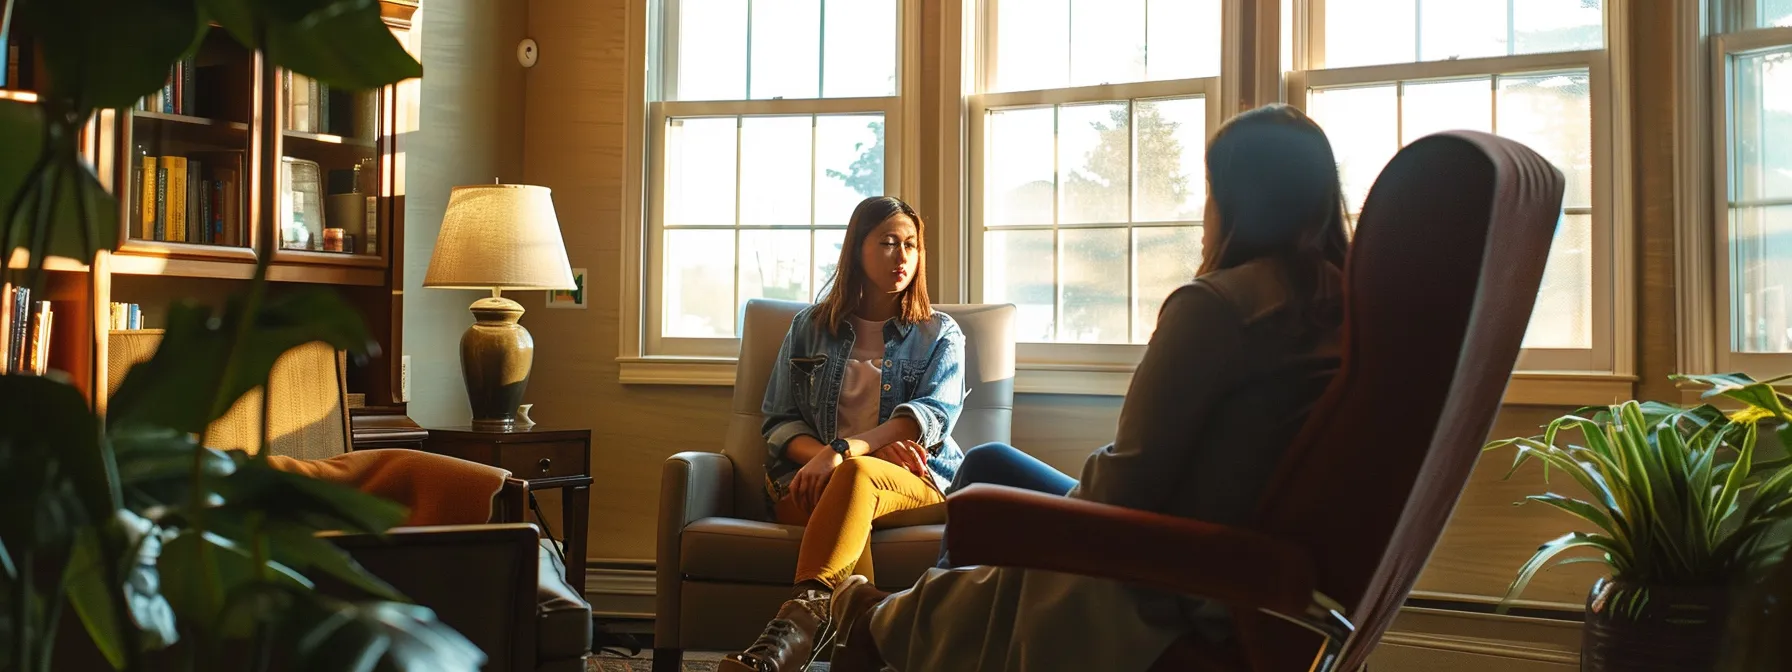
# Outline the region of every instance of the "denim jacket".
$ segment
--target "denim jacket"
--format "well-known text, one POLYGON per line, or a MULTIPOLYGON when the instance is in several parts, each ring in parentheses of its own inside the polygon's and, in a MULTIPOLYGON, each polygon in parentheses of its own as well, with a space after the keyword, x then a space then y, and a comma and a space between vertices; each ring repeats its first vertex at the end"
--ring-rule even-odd
MULTIPOLYGON (((964 454, 949 435, 957 420, 965 393, 963 368, 964 340, 959 326, 947 315, 936 310, 929 320, 907 326, 894 318, 883 324, 884 357, 895 365, 883 367, 878 419, 880 424, 899 414, 911 417, 921 429, 920 442, 928 447, 927 467, 940 490, 948 487, 964 454)), ((773 504, 787 494, 789 484, 802 464, 784 457, 787 442, 800 435, 809 434, 825 444, 836 438, 838 400, 844 380, 845 365, 857 336, 850 321, 841 327, 840 336, 833 336, 817 321, 813 305, 798 312, 781 346, 767 386, 761 412, 765 417, 762 431, 767 440, 767 495, 773 504)))

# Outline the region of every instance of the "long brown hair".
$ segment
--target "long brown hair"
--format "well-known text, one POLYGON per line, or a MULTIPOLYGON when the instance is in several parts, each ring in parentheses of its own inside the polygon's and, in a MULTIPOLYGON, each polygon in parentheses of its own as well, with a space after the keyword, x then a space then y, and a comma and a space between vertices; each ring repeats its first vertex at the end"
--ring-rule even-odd
POLYGON ((1329 322, 1334 317, 1336 288, 1330 285, 1331 269, 1343 269, 1348 243, 1342 187, 1333 150, 1323 130, 1300 110, 1281 104, 1271 104, 1239 114, 1221 127, 1209 143, 1205 157, 1211 196, 1219 219, 1203 225, 1219 227, 1213 249, 1205 249, 1198 275, 1237 266, 1262 257, 1282 257, 1296 292, 1304 295, 1307 317, 1329 322))
POLYGON ((838 336, 840 327, 855 310, 864 290, 865 280, 861 264, 863 245, 870 233, 886 220, 897 215, 905 215, 914 223, 916 235, 916 267, 911 281, 901 294, 897 319, 906 324, 918 323, 933 317, 925 282, 926 250, 924 242, 924 222, 911 206, 891 195, 866 198, 856 207, 850 219, 833 276, 828 281, 829 290, 817 306, 817 315, 831 335, 838 336))

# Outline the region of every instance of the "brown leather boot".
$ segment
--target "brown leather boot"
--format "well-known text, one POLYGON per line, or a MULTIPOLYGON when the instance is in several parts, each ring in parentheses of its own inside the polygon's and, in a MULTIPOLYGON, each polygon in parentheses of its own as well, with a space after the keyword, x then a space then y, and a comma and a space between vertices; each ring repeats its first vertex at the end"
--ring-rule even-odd
POLYGON ((743 651, 725 656, 718 666, 718 672, 800 672, 806 668, 812 657, 817 640, 827 623, 828 596, 824 594, 813 594, 808 596, 787 600, 754 643, 743 651))

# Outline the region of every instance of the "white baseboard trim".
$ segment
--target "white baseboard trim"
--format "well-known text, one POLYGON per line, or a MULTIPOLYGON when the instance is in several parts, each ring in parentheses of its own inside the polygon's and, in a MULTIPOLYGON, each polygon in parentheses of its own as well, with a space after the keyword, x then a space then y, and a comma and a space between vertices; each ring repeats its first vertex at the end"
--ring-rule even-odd
POLYGON ((649 619, 655 618, 655 571, 651 568, 587 567, 585 574, 584 594, 592 606, 594 617, 607 618, 649 619))

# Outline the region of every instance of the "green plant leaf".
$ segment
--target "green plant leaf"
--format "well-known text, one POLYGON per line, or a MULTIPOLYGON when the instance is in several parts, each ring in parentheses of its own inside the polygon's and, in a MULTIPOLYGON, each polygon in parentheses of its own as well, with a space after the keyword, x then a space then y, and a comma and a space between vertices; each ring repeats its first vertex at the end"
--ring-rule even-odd
POLYGON ((122 670, 125 666, 124 651, 125 645, 121 636, 120 621, 116 615, 96 530, 86 527, 76 538, 64 576, 65 594, 84 626, 90 638, 114 669, 122 670))
MULTIPOLYGON (((1595 525, 1615 539, 1618 534, 1614 522, 1607 512, 1592 504, 1553 493, 1527 496, 1527 500, 1549 505, 1595 525)), ((1617 543, 1625 556, 1630 555, 1622 542, 1617 543)))
POLYGON ((476 672, 485 660, 485 654, 463 636, 439 621, 433 611, 421 606, 388 602, 351 603, 312 593, 299 600, 304 606, 295 609, 290 628, 296 644, 291 669, 302 671, 332 672, 344 670, 395 672, 476 672))
POLYGON ((154 356, 132 368, 110 401, 108 420, 114 428, 136 426, 161 427, 181 432, 200 433, 246 392, 265 384, 277 358, 291 348, 318 340, 357 356, 377 350, 355 310, 333 291, 314 287, 267 299, 250 324, 251 333, 239 340, 234 333, 245 307, 245 296, 233 297, 220 318, 209 309, 190 302, 177 303, 169 310, 164 336, 154 356), (227 366, 230 357, 237 359, 235 368, 227 366), (240 350, 231 352, 236 343, 244 344, 240 350))
POLYGON ((48 539, 68 539, 73 527, 89 519, 108 520, 119 505, 115 468, 109 448, 100 441, 99 423, 76 388, 47 376, 0 375, 0 416, 0 510, 15 512, 0 516, 0 537, 18 542, 19 548, 31 548, 48 539))
POLYGON ((170 64, 194 50, 205 27, 192 0, 25 0, 20 7, 39 39, 52 95, 82 103, 87 109, 108 108, 127 109, 168 82, 170 64))
MULTIPOLYGON (((261 529, 266 541, 266 547, 272 559, 316 579, 319 573, 330 576, 380 599, 403 602, 409 602, 408 598, 384 581, 366 571, 351 556, 324 537, 320 537, 318 529, 287 520, 274 519, 264 521, 261 529)), ((237 507, 223 507, 212 511, 207 520, 214 532, 244 545, 250 544, 252 529, 246 517, 263 512, 237 507)))
POLYGON ((1606 554, 1608 563, 1612 565, 1615 571, 1622 572, 1625 566, 1621 563, 1622 559, 1614 556, 1615 547, 1609 538, 1578 532, 1571 532, 1542 545, 1520 570, 1517 576, 1496 608, 1497 613, 1505 613, 1511 601, 1519 596, 1542 567, 1560 553, 1577 548, 1594 548, 1602 551, 1606 554))
MULTIPOLYGON (((116 249, 119 244, 116 201, 75 153, 71 142, 52 157, 55 171, 48 176, 61 183, 49 223, 47 255, 91 262, 98 250, 116 249), (82 207, 86 210, 88 218, 81 218, 82 207)), ((41 186, 44 175, 33 173, 35 162, 44 151, 45 125, 42 105, 0 98, 0 146, 7 150, 0 157, 0 223, 14 210, 14 198, 28 183, 41 186)), ((9 258, 15 249, 31 249, 37 225, 28 207, 8 226, 0 226, 0 258, 9 258)))
POLYGON ((267 580, 282 582, 309 591, 314 585, 297 571, 275 562, 264 562, 266 572, 259 571, 250 552, 237 543, 218 535, 187 529, 165 545, 157 565, 162 581, 163 593, 181 622, 226 637, 240 637, 248 635, 253 624, 220 618, 233 591, 267 580))
POLYGON ((362 10, 371 5, 378 9, 375 0, 198 0, 203 11, 246 47, 255 48, 260 46, 257 25, 291 24, 298 29, 313 29, 320 20, 346 12, 362 10))
POLYGON ((274 23, 268 26, 266 50, 274 64, 316 78, 327 85, 359 90, 373 89, 423 75, 421 65, 406 51, 382 20, 377 4, 367 4, 357 7, 338 3, 326 11, 312 12, 306 20, 274 23))

